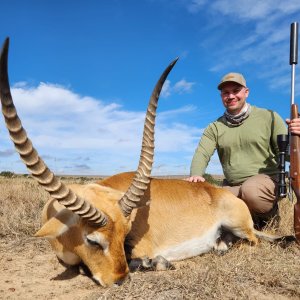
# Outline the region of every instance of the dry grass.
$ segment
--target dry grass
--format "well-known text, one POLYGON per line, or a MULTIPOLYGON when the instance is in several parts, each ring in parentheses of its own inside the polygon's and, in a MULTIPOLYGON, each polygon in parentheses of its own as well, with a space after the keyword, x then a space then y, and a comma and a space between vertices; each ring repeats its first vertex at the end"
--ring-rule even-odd
POLYGON ((47 201, 48 197, 47 193, 40 189, 34 180, 27 178, 10 178, 0 177, 0 236, 17 240, 31 235, 39 228, 40 224, 41 211, 44 204, 47 201))
MULTIPOLYGON (((40 227, 41 212, 44 205, 49 198, 49 194, 46 192, 38 185, 36 181, 29 177, 21 176, 14 176, 11 178, 0 176, 0 237, 4 237, 16 240, 23 239, 34 234, 40 227)), ((82 184, 93 180, 92 179, 83 177, 67 177, 62 180, 66 183, 78 183, 82 184)))
MULTIPOLYGON (((78 296, 78 290, 74 289, 74 293, 65 299, 183 299, 281 299, 300 299, 300 270, 299 261, 300 249, 295 243, 284 249, 278 245, 261 242, 256 248, 244 243, 237 244, 229 251, 222 255, 213 252, 188 260, 175 263, 176 269, 163 272, 138 272, 131 274, 131 280, 124 283, 121 287, 113 288, 103 288, 92 285, 82 284, 79 289, 86 291, 84 295, 78 296)), ((0 235, 1 239, 11 245, 12 240, 19 242, 17 248, 10 246, 10 251, 22 252, 24 248, 24 241, 28 241, 33 244, 37 252, 50 253, 44 242, 33 242, 31 237, 40 226, 41 209, 49 196, 30 178, 12 178, 8 179, 0 176, 0 235)), ((281 223, 277 233, 290 235, 293 231, 293 204, 284 199, 280 204, 281 223)), ((85 182, 84 178, 68 178, 68 181, 85 182)), ((53 299, 63 299, 65 295, 54 295, 53 299)), ((269 227, 268 232, 276 232, 275 228, 269 227)), ((46 259, 38 268, 49 263, 46 259)), ((65 283, 70 285, 71 278, 65 283)), ((48 297, 44 299, 52 299, 48 297)))

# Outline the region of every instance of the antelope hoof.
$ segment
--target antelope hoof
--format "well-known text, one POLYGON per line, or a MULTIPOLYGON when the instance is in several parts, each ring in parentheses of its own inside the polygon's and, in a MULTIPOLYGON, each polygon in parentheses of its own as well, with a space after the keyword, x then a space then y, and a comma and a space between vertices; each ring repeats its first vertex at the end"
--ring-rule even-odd
POLYGON ((148 257, 139 258, 133 259, 129 262, 129 268, 131 272, 137 271, 138 270, 145 271, 154 270, 159 271, 175 269, 175 267, 168 261, 163 257, 162 256, 158 256, 152 259, 148 257))
POLYGON ((163 257, 161 256, 157 256, 153 259, 152 260, 152 268, 157 271, 172 270, 176 269, 175 268, 170 262, 163 257))

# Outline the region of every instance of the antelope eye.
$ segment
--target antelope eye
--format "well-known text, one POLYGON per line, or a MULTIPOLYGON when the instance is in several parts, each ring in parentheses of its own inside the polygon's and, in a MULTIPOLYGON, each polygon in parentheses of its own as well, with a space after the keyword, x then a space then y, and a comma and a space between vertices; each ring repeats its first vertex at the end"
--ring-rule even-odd
POLYGON ((90 234, 89 234, 85 236, 86 244, 89 246, 94 247, 98 247, 96 248, 101 249, 104 251, 108 251, 109 244, 105 237, 100 233, 95 232, 90 234))
POLYGON ((86 235, 86 240, 88 243, 90 245, 94 247, 98 247, 102 248, 98 241, 95 240, 90 238, 87 236, 86 235))

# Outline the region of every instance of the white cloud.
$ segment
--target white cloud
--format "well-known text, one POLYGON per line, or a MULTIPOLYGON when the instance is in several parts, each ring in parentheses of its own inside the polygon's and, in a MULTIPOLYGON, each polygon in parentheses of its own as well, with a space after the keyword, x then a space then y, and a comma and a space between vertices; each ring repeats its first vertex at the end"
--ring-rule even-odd
POLYGON ((177 123, 167 124, 158 124, 158 129, 156 135, 157 148, 159 147, 158 151, 169 153, 176 152, 194 152, 196 147, 196 143, 198 142, 201 130, 197 128, 191 127, 184 124, 177 123))
POLYGON ((216 11, 223 15, 232 16, 241 20, 247 21, 252 20, 264 20, 270 16, 278 14, 283 15, 292 13, 298 11, 300 8, 300 4, 298 0, 283 1, 279 0, 263 0, 265 1, 257 0, 220 0, 212 2, 211 8, 216 11))
MULTIPOLYGON (((127 111, 115 103, 106 103, 101 100, 79 95, 64 87, 52 84, 41 83, 38 87, 30 87, 23 83, 15 85, 12 89, 12 94, 18 113, 29 136, 39 153, 54 172, 69 174, 111 174, 127 170, 132 170, 136 168, 139 157, 145 112, 135 111, 127 111)), ((155 138, 156 142, 155 161, 160 161, 160 155, 172 154, 177 160, 169 162, 178 165, 178 161, 186 165, 185 169, 189 167, 190 161, 182 161, 181 156, 187 156, 193 153, 198 142, 201 129, 188 126, 175 121, 177 115, 188 114, 196 109, 192 106, 185 106, 174 110, 165 111, 158 114, 155 138)), ((1 135, 0 141, 4 150, 1 154, 6 156, 6 161, 0 161, 1 170, 7 168, 16 172, 24 172, 25 168, 15 154, 10 158, 12 143, 7 139, 8 133, 1 135)), ((6 132, 2 121, 0 131, 6 132)), ((176 169, 173 165, 169 165, 169 170, 176 169)))
POLYGON ((162 112, 159 115, 159 119, 162 120, 167 119, 165 118, 176 117, 178 115, 184 114, 195 111, 197 109, 196 106, 190 105, 186 105, 188 106, 184 106, 178 109, 170 110, 162 112))
POLYGON ((137 125, 141 123, 144 117, 143 112, 130 112, 122 111, 119 105, 113 103, 105 104, 100 100, 94 99, 90 97, 82 97, 63 87, 50 84, 41 83, 38 87, 34 88, 30 87, 16 88, 12 88, 12 94, 14 98, 17 109, 26 127, 32 134, 32 138, 36 138, 36 145, 44 148, 46 144, 50 147, 58 145, 62 148, 70 148, 99 149, 108 148, 125 135, 121 134, 127 131, 136 134, 139 132, 137 125), (102 139, 98 139, 99 133, 101 133, 102 139), (122 131, 118 130, 122 127, 122 131))
POLYGON ((219 0, 221 1, 216 1, 212 4, 212 8, 224 15, 231 15, 241 20, 257 19, 261 19, 266 17, 278 8, 276 8, 276 1, 270 0, 259 1, 259 0, 255 1, 243 0, 219 0))
MULTIPOLYGON (((208 25, 210 35, 201 39, 201 44, 204 48, 208 46, 215 49, 211 54, 213 63, 209 69, 213 72, 225 73, 234 70, 259 68, 256 77, 265 79, 270 89, 283 89, 289 92, 288 79, 290 75, 288 62, 289 46, 290 23, 299 20, 300 6, 300 1, 296 0, 287 1, 275 0, 218 0, 205 3, 201 1, 186 1, 182 2, 188 11, 191 11, 191 7, 196 8, 193 13, 202 11, 210 15, 215 20, 214 25, 208 25), (273 84, 277 80, 279 84, 273 84), (215 48, 214 45, 220 45, 215 48)), ((300 84, 300 79, 297 78, 296 84, 300 84)))
POLYGON ((0 157, 8 157, 13 155, 14 153, 15 152, 11 149, 9 149, 2 151, 1 149, 0 153, 0 157))
POLYGON ((191 0, 187 1, 183 1, 188 3, 186 3, 188 11, 192 13, 196 13, 209 1, 205 0, 191 0))
POLYGON ((164 84, 161 91, 161 97, 166 98, 170 96, 171 94, 171 84, 170 80, 167 79, 164 84))
POLYGON ((183 94, 184 93, 190 93, 192 90, 192 88, 195 83, 193 82, 188 82, 184 79, 181 80, 175 83, 174 88, 173 88, 175 93, 183 94))
POLYGON ((161 94, 161 97, 165 98, 169 97, 173 94, 182 94, 191 93, 192 91, 192 87, 194 86, 195 82, 189 82, 184 79, 181 79, 181 80, 177 82, 173 85, 171 85, 171 81, 170 80, 166 80, 163 86, 161 94))

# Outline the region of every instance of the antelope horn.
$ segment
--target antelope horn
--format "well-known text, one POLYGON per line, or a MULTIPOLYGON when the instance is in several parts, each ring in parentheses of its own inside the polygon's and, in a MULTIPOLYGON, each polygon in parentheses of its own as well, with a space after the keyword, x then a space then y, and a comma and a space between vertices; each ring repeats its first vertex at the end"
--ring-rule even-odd
POLYGON ((154 89, 150 98, 145 119, 144 129, 143 133, 142 146, 140 158, 137 170, 130 186, 124 195, 119 201, 119 204, 124 215, 126 216, 130 215, 133 209, 137 207, 140 200, 144 193, 147 188, 150 181, 150 176, 153 162, 154 152, 154 128, 155 124, 156 112, 157 105, 161 90, 166 79, 168 75, 176 63, 178 59, 177 57, 174 61, 172 61, 162 74, 157 83, 154 89))
POLYGON ((97 226, 104 226, 107 222, 107 218, 105 214, 94 207, 87 201, 77 195, 63 183, 50 171, 33 146, 24 129, 18 116, 11 94, 8 76, 7 66, 9 42, 9 38, 7 38, 4 43, 1 53, 0 60, 0 95, 2 107, 2 111, 11 138, 15 146, 16 150, 32 175, 45 190, 50 193, 50 195, 60 203, 87 221, 90 225, 97 226))

